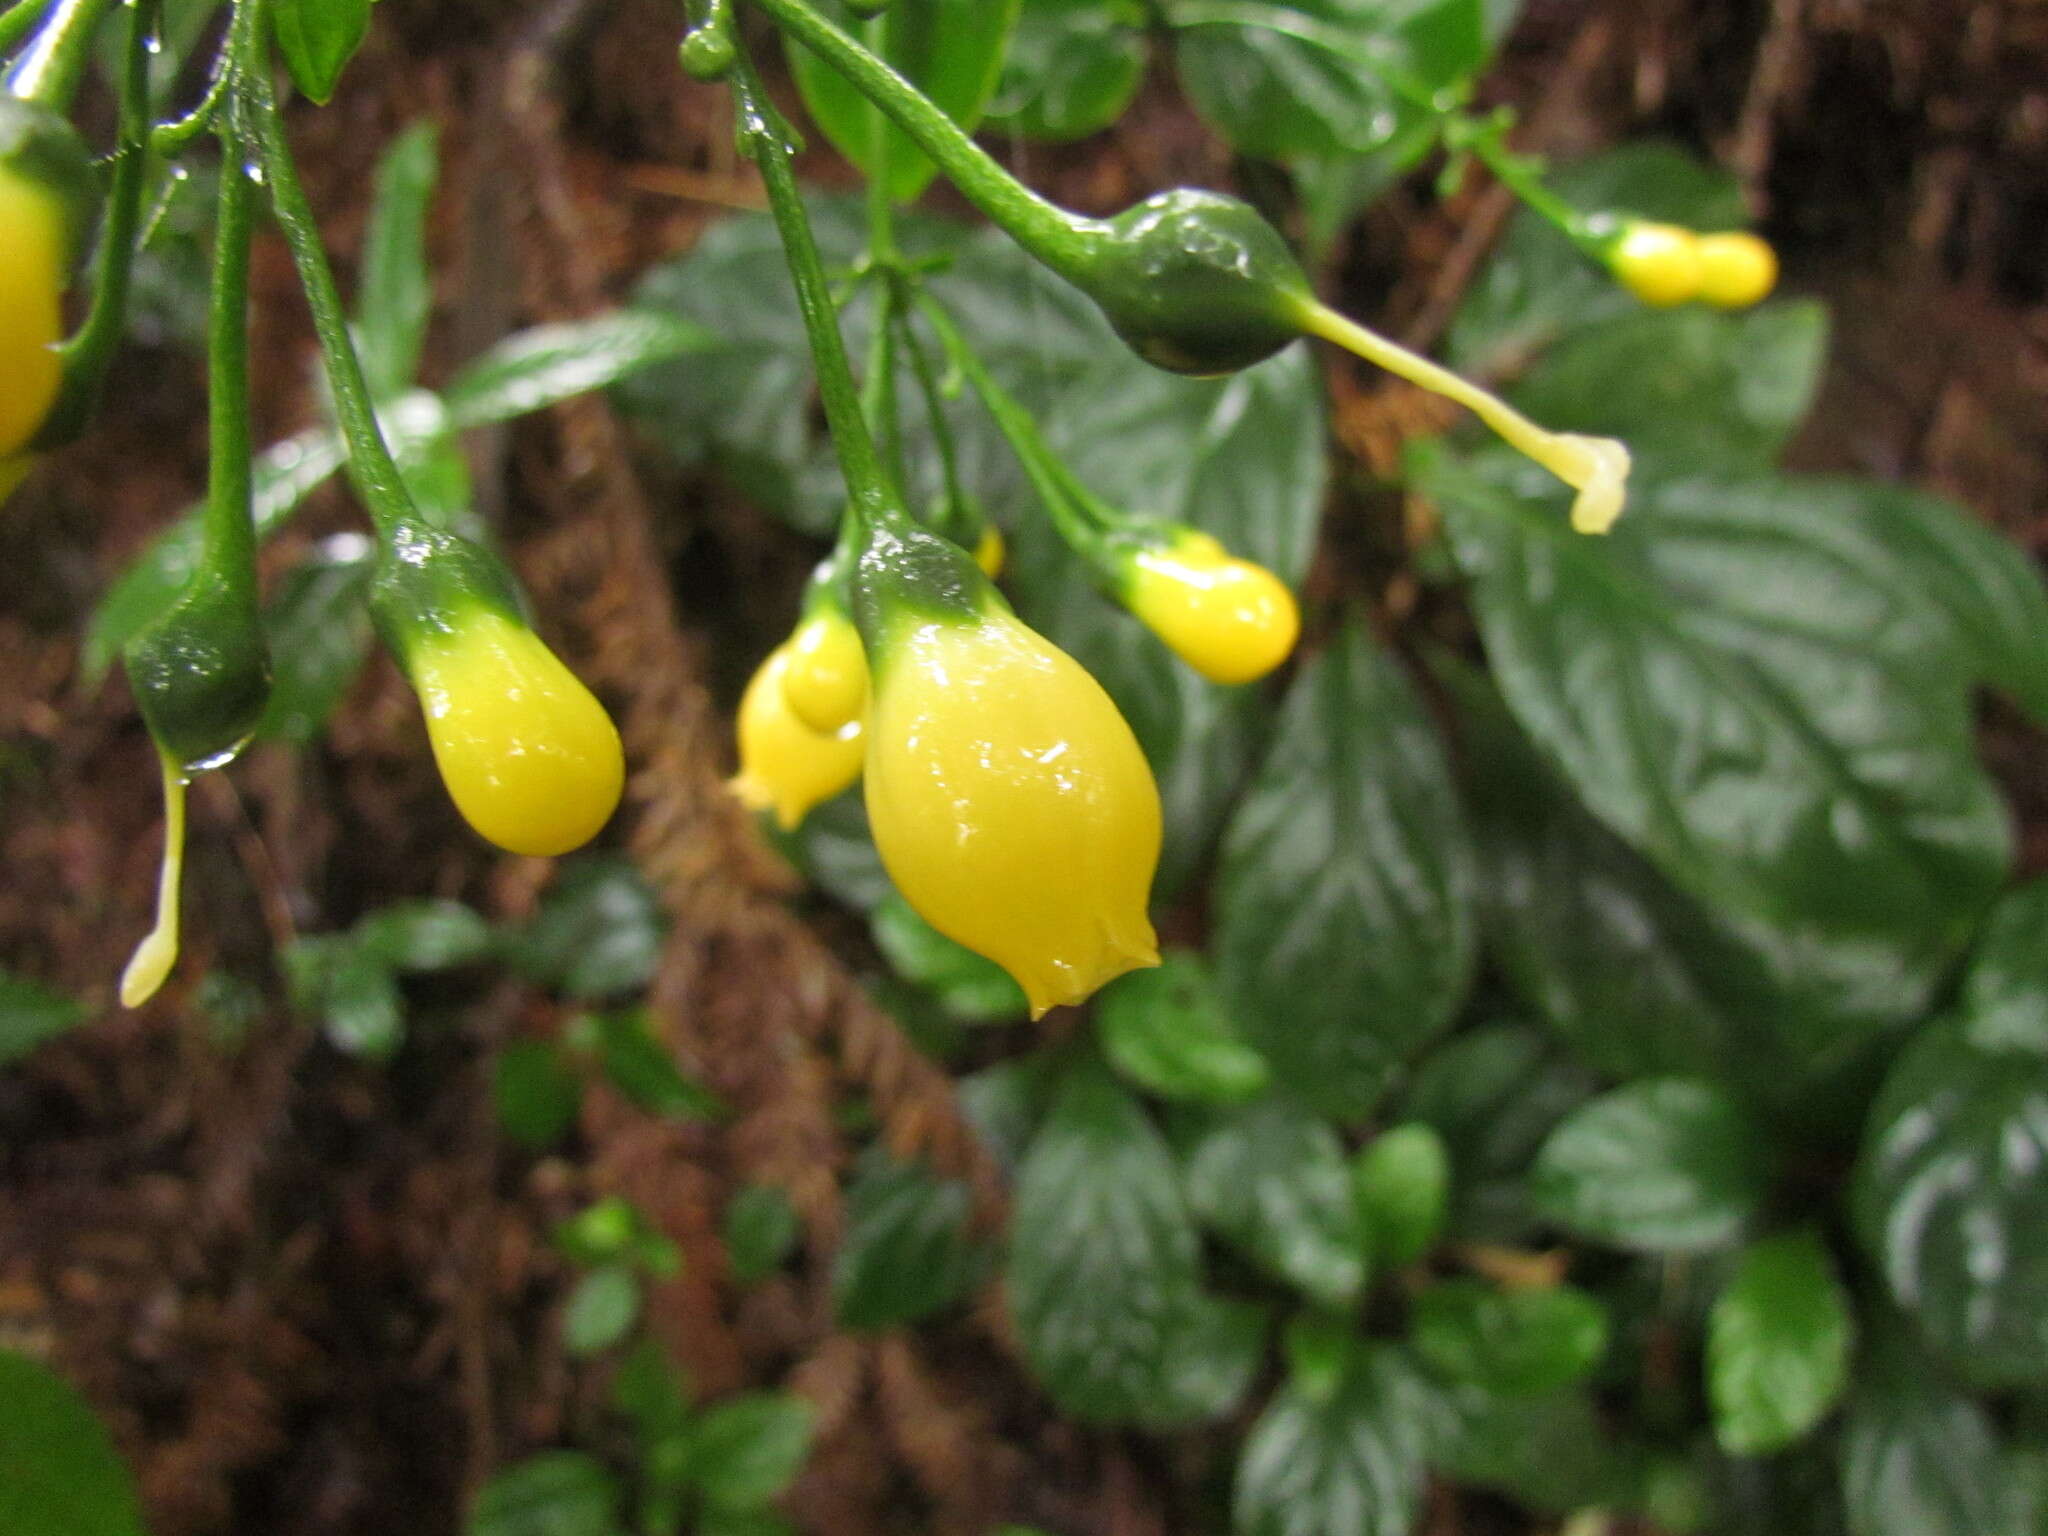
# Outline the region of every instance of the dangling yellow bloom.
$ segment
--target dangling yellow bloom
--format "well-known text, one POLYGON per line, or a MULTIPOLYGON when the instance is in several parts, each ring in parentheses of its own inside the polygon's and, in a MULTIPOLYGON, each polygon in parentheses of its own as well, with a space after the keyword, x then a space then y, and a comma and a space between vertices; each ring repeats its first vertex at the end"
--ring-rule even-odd
POLYGON ((1693 231, 1673 224, 1639 220, 1627 224, 1607 255, 1610 270, 1618 282, 1644 304, 1660 309, 1685 304, 1700 296, 1703 277, 1703 256, 1700 239, 1693 231))
MULTIPOLYGON (((62 205, 49 189, 12 166, 0 165, 0 264, 0 461, 10 460, 36 435, 56 398, 63 375, 58 346, 63 336, 61 307, 67 242, 62 205)), ((0 501, 10 488, 6 463, 0 462, 0 501)))
POLYGON ((1300 633, 1299 609, 1290 590, 1268 569, 1233 556, 1212 536, 1189 528, 1159 547, 1143 549, 1131 557, 1123 594, 1128 609, 1195 670, 1210 680, 1225 685, 1248 683, 1266 675, 1289 656, 1300 633))
POLYGON ((789 707, 803 724, 821 735, 832 736, 860 718, 866 703, 869 681, 865 652, 853 621, 837 607, 825 602, 805 618, 787 644, 781 684, 789 707))
POLYGON ((1701 235, 1698 240, 1700 270, 1699 297, 1708 304, 1725 309, 1744 309, 1762 302, 1775 288, 1779 274, 1778 258, 1770 245, 1755 234, 1737 231, 1701 235))
POLYGON ((846 790, 860 775, 864 751, 863 726, 858 716, 828 735, 812 729, 792 710, 787 682, 792 644, 788 642, 772 651, 755 674, 742 697, 737 724, 740 770, 728 786, 751 811, 772 810, 784 831, 795 830, 812 808, 846 790))
POLYGON ((623 752, 616 728, 598 701, 530 629, 493 609, 478 606, 445 628, 422 628, 411 638, 405 655, 411 680, 422 702, 435 759, 446 787, 465 819, 481 836, 512 853, 539 856, 561 855, 583 845, 601 830, 617 807, 623 787, 623 752))
POLYGON ((1156 938, 1145 908, 1162 841, 1161 806, 1150 769, 1130 729, 1099 684, 1073 660, 1020 622, 991 593, 978 616, 904 608, 888 613, 878 651, 866 768, 866 800, 877 849, 897 889, 935 929, 1006 968, 1026 992, 1034 1018, 1058 1004, 1078 1002, 1119 974, 1158 963, 1156 938))

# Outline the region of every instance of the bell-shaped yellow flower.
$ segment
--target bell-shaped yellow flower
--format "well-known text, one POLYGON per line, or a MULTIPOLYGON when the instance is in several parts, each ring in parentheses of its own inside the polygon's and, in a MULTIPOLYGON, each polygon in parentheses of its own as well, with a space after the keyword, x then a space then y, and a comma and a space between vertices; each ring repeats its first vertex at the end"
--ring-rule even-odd
POLYGON ((865 707, 869 683, 867 660, 857 629, 843 610, 825 602, 804 619, 786 646, 787 655, 782 674, 782 686, 789 708, 806 727, 822 735, 832 736, 859 719, 865 707))
POLYGON ((617 731, 600 703, 529 628, 492 608, 477 606, 443 628, 422 628, 411 639, 405 655, 413 686, 420 697, 437 766, 458 809, 478 834, 512 853, 555 856, 582 846, 601 830, 617 807, 623 787, 623 752, 617 731))
POLYGON ((864 752, 863 725, 857 716, 830 734, 813 730, 792 709, 787 683, 792 644, 787 642, 771 652, 750 681, 740 704, 737 726, 740 770, 728 786, 749 810, 772 810, 783 831, 795 830, 812 808, 846 790, 860 775, 864 752))
MULTIPOLYGON (((12 166, 0 165, 0 461, 9 460, 36 435, 57 395, 63 373, 58 347, 63 335, 60 298, 64 285, 67 240, 62 206, 49 189, 12 166)), ((0 463, 0 482, 7 479, 7 467, 0 463)), ((11 486, 0 484, 0 500, 11 486)))
POLYGON ((1618 282, 1644 304, 1661 309, 1688 303, 1701 294, 1703 266, 1699 237, 1691 230, 1676 225, 1647 221, 1633 221, 1624 228, 1608 255, 1609 268, 1618 282))
POLYGON ((935 929, 1008 969, 1028 996, 1034 1018, 1055 1005, 1078 1002, 1123 972, 1158 963, 1156 938, 1145 908, 1161 845, 1161 805, 1149 766, 1126 722, 1092 675, 1019 621, 990 593, 978 615, 892 606, 875 650, 876 681, 866 766, 866 801, 876 846, 897 889, 935 929))
POLYGON ((1213 536, 1186 529, 1167 543, 1132 555, 1123 594, 1128 609, 1195 670, 1210 680, 1225 685, 1248 683, 1266 675, 1288 657, 1300 633, 1299 609, 1291 592, 1273 573, 1255 563, 1232 556, 1213 536))
POLYGON ((1745 231, 1702 234, 1697 243, 1700 265, 1699 297, 1706 303, 1722 309, 1744 309, 1758 304, 1774 290, 1779 276, 1778 257, 1770 245, 1760 237, 1745 231))

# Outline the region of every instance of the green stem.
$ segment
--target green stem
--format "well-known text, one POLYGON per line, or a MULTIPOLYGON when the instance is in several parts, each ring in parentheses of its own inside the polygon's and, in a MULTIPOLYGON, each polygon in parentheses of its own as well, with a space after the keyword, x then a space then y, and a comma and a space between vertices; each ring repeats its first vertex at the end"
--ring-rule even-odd
POLYGON ((204 529, 204 562, 226 581, 253 589, 257 543, 253 519, 253 448, 250 424, 249 350, 247 316, 255 191, 230 134, 222 133, 223 159, 216 228, 212 295, 208 329, 210 474, 204 529))
POLYGON ((99 23, 114 0, 57 0, 31 45, 7 70, 0 82, 0 90, 19 98, 36 101, 61 112, 67 110, 84 71, 99 23))
POLYGON ((49 0, 19 0, 0 14, 0 53, 11 50, 39 25, 49 6, 49 0))
POLYGON ((71 441, 81 433, 96 408, 112 358, 124 335, 128 294, 142 212, 149 159, 150 113, 148 68, 150 39, 158 21, 158 0, 139 0, 132 6, 124 55, 117 149, 112 180, 100 233, 92 299, 85 321, 63 347, 63 383, 36 441, 51 446, 71 441))
POLYGON ((1067 213, 1023 186, 972 140, 955 122, 885 62, 816 12, 805 0, 753 0, 776 24, 839 73, 914 140, 968 199, 1038 261, 1069 279, 1087 269, 1104 233, 1102 224, 1067 213))
POLYGON ((231 72, 224 52, 215 59, 207 89, 201 100, 182 117, 155 126, 151 131, 150 141, 152 151, 161 157, 171 157, 213 124, 225 95, 231 72))
POLYGON ((342 434, 349 448, 348 471, 351 482, 382 535, 389 539, 418 515, 383 436, 316 221, 295 167, 262 46, 262 0, 240 0, 235 15, 230 98, 241 137, 256 151, 277 222, 287 242, 311 311, 342 434))
POLYGON ((1491 124, 1476 124, 1468 135, 1454 130, 1445 137, 1451 149, 1470 151, 1518 200, 1556 228, 1589 256, 1602 261, 1613 233, 1604 227, 1606 221, 1584 214, 1543 182, 1541 164, 1532 158, 1509 149, 1491 124))
MULTIPOLYGON (((909 309, 911 297, 908 289, 899 287, 895 315, 901 330, 901 339, 927 410, 940 462, 948 517, 955 518, 967 502, 959 470, 957 445, 944 405, 944 394, 927 350, 915 330, 909 309)), ((961 529, 949 525, 939 530, 958 541, 961 529)), ((892 286, 904 281, 892 273, 892 286)))
MULTIPOLYGON (((866 191, 867 269, 885 274, 876 289, 874 327, 863 391, 864 412, 887 471, 899 489, 906 485, 897 379, 896 323, 900 294, 890 275, 898 264, 893 200, 890 195, 891 157, 888 120, 870 104, 866 113, 870 160, 866 191)), ((879 18, 865 24, 868 42, 877 42, 885 22, 879 18)))
POLYGON ((735 62, 733 80, 740 144, 759 168, 788 263, 813 356, 821 400, 850 494, 849 513, 865 521, 900 514, 900 503, 886 475, 863 415, 861 398, 845 348, 828 280, 795 178, 786 130, 767 100, 753 64, 743 49, 735 62))

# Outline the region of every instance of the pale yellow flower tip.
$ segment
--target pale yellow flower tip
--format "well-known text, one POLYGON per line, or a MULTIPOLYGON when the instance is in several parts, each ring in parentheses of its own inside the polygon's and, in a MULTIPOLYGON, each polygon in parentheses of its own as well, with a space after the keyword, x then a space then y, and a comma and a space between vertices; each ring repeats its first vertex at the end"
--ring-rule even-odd
POLYGON ((465 613, 451 629, 424 632, 414 641, 408 659, 440 774, 459 811, 481 836, 512 853, 553 857, 580 847, 600 831, 616 810, 624 783, 623 753, 617 730, 599 702, 529 628, 488 608, 465 613))
POLYGON ((1539 459, 1578 493, 1570 513, 1572 528, 1583 535, 1607 534, 1625 510, 1628 478, 1633 464, 1628 448, 1616 439, 1563 433, 1552 435, 1555 452, 1539 459))
POLYGON ((772 811, 784 831, 795 830, 812 808, 846 790, 860 775, 864 753, 863 724, 856 717, 831 734, 813 731, 790 708, 787 680, 791 646, 788 642, 768 655, 742 696, 737 725, 740 770, 727 786, 752 811, 772 811))
POLYGON ((1005 538, 998 528, 991 524, 985 527, 973 553, 974 561, 991 581, 998 580, 1005 566, 1007 553, 1005 538))
MULTIPOLYGON (((61 295, 64 284, 65 240, 61 206, 47 188, 10 167, 0 167, 0 374, 7 381, 0 391, 0 459, 10 458, 36 434, 55 399, 63 376, 59 347, 63 335, 61 295)), ((0 500, 13 487, 0 483, 0 500)))
POLYGON ((1691 230, 1671 224, 1637 221, 1628 226, 1608 255, 1610 269, 1617 281, 1644 304, 1660 308, 1674 307, 1699 297, 1703 273, 1699 239, 1691 230))
POLYGON ((821 735, 832 736, 859 719, 866 705, 869 682, 866 655, 856 628, 846 614, 826 605, 804 620, 788 642, 786 663, 782 671, 782 686, 789 707, 803 724, 821 735))
POLYGON ((1079 1002, 1119 974, 1158 963, 1156 937, 1145 908, 1162 841, 1161 806, 1151 771, 1126 722, 1092 675, 1013 616, 998 609, 977 620, 905 617, 879 660, 866 768, 866 800, 877 849, 897 889, 935 929, 1006 968, 1026 993, 1034 1019, 1056 1005, 1079 1002))
POLYGON ((180 897, 185 838, 186 779, 183 768, 169 753, 160 751, 165 817, 164 845, 160 865, 157 912, 154 927, 136 948, 119 981, 119 997, 123 1008, 141 1007, 157 993, 175 966, 180 948, 180 897))
POLYGON ((1124 596, 1130 611, 1200 675, 1225 686, 1248 683, 1268 674, 1289 656, 1299 636, 1300 616, 1293 594, 1265 567, 1234 557, 1210 535, 1189 531, 1166 547, 1144 550, 1134 556, 1124 596))
POLYGON ((1779 275, 1779 261, 1772 247, 1760 237, 1745 231, 1704 234, 1697 239, 1701 271, 1699 297, 1705 302, 1721 309, 1744 309, 1762 302, 1775 289, 1779 275))

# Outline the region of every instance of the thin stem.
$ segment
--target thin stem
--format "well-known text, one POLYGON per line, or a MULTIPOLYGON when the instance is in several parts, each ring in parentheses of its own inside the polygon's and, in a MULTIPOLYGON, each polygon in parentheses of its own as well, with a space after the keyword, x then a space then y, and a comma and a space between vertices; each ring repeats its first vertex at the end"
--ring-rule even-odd
POLYGON ((1491 125, 1479 123, 1468 133, 1452 131, 1446 138, 1452 148, 1471 152, 1519 201, 1543 218, 1595 259, 1602 259, 1613 232, 1603 227, 1604 220, 1584 214, 1543 182, 1541 165, 1532 158, 1509 149, 1491 125))
POLYGON ((1085 269, 1101 237, 1102 225, 1063 211, 1020 184, 940 109, 885 62, 813 10, 805 0, 753 0, 779 26, 845 78, 914 140, 966 197, 1038 261, 1070 278, 1085 269))
POLYGON ((261 45, 262 0, 239 0, 234 22, 232 99, 239 134, 256 153, 278 224, 285 237, 308 302, 334 400, 338 422, 349 449, 348 476, 381 534, 389 538, 418 515, 381 431, 315 217, 298 175, 261 45))
MULTIPOLYGON (((871 103, 866 111, 869 160, 866 193, 867 266, 870 271, 881 269, 885 275, 877 288, 874 327, 863 391, 863 408, 886 469, 899 489, 906 485, 897 379, 896 322, 900 295, 896 284, 887 275, 898 263, 893 202, 890 191, 891 150, 888 120, 871 103)), ((877 17, 865 24, 868 42, 878 42, 886 20, 877 17)))
POLYGON ((51 444, 67 442, 79 435, 96 407, 112 357, 122 338, 149 161, 149 41, 158 21, 159 0, 142 0, 131 8, 122 79, 117 152, 99 243, 91 306, 78 332, 63 345, 64 383, 37 440, 51 444))
POLYGON ((0 14, 0 52, 11 50, 38 25, 49 6, 49 0, 19 0, 0 14))
POLYGON ((173 155, 214 123, 232 73, 227 66, 227 57, 224 50, 214 60, 207 89, 201 100, 181 118, 154 126, 150 140, 152 151, 163 158, 173 155))
MULTIPOLYGON (((965 493, 959 470, 957 444, 944 405, 943 390, 926 348, 917 333, 910 314, 908 293, 899 291, 896 313, 903 346, 926 407, 941 466, 942 480, 949 516, 956 516, 965 503, 965 493)), ((891 274, 892 285, 902 280, 891 274)), ((952 537, 954 529, 941 529, 952 537)))
POLYGON ((848 359, 828 279, 795 178, 786 131, 768 102, 750 58, 742 51, 735 63, 733 81, 740 145, 759 167, 792 277, 813 356, 821 400, 850 494, 850 512, 864 519, 887 516, 898 505, 862 413, 861 397, 848 359))
POLYGON ((253 519, 253 448, 250 424, 249 343, 247 317, 255 190, 229 133, 222 133, 223 160, 216 226, 212 298, 208 326, 210 479, 205 521, 205 562, 228 580, 254 582, 256 537, 253 519))
POLYGON ((19 98, 36 101, 60 111, 67 110, 84 71, 97 28, 113 0, 58 0, 30 46, 8 69, 0 82, 0 90, 19 98))

